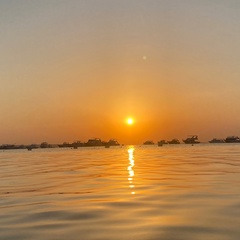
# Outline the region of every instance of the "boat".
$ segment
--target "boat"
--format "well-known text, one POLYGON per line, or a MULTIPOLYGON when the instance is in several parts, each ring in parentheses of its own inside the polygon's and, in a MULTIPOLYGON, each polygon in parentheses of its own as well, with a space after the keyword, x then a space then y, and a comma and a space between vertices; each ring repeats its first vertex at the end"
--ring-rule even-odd
POLYGON ((101 140, 100 138, 92 138, 94 139, 89 139, 87 143, 86 143, 83 145, 88 147, 89 146, 104 146, 104 144, 101 140))
POLYGON ((49 148, 50 145, 46 142, 43 142, 40 144, 40 148, 49 148))
POLYGON ((161 146, 165 144, 167 144, 169 143, 165 140, 162 140, 158 141, 158 146, 161 146))
POLYGON ((225 140, 223 139, 213 138, 213 139, 208 142, 210 143, 225 143, 225 140))
POLYGON ((120 146, 120 145, 116 139, 111 139, 105 144, 108 146, 120 146))
POLYGON ((0 146, 0 149, 3 150, 9 150, 16 149, 16 146, 13 144, 4 144, 0 146))
POLYGON ((146 141, 142 144, 147 145, 154 145, 154 142, 151 140, 147 140, 149 141, 146 141))
POLYGON ((168 144, 180 144, 180 141, 177 139, 173 139, 170 141, 168 141, 168 144))
POLYGON ((76 141, 72 143, 71 146, 75 149, 77 149, 79 147, 83 147, 84 143, 83 143, 80 141, 76 141))
POLYGON ((28 146, 26 147, 28 151, 32 151, 33 148, 30 146, 28 146))
POLYGON ((190 135, 189 137, 182 141, 186 144, 196 144, 200 143, 198 140, 198 136, 196 135, 190 135))
POLYGON ((63 148, 72 147, 72 144, 68 143, 69 142, 65 142, 62 144, 58 145, 58 147, 63 148))
POLYGON ((237 136, 230 136, 226 138, 225 141, 227 143, 240 143, 240 138, 237 136))

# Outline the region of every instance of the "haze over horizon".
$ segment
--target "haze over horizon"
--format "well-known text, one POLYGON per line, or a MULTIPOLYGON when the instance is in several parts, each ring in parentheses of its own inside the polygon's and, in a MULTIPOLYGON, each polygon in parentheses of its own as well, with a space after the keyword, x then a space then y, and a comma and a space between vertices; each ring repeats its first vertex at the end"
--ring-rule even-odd
POLYGON ((89 138, 98 137, 104 140, 115 138, 122 144, 139 144, 148 139, 154 140, 178 138, 182 139, 192 134, 198 135, 200 141, 207 141, 214 137, 224 138, 229 135, 240 135, 240 103, 239 98, 240 80, 240 43, 240 2, 235 0, 184 0, 180 1, 142 0, 80 0, 0 0, 0 54, 0 143, 39 143, 45 141, 52 143, 79 140, 85 141, 89 138), (135 122, 131 126, 125 123, 128 117, 132 117, 135 122))

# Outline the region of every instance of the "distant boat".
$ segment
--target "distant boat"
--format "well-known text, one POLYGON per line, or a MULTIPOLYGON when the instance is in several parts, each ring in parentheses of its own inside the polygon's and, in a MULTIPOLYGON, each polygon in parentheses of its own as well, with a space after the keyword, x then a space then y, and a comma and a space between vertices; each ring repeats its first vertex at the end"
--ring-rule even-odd
POLYGON ((64 144, 57 145, 61 148, 73 147, 71 146, 73 145, 67 142, 62 143, 64 144))
POLYGON ((162 140, 158 141, 158 146, 161 146, 165 144, 167 144, 169 143, 165 140, 162 140))
POLYGON ((106 144, 105 146, 119 146, 120 145, 116 139, 110 139, 106 144))
POLYGON ((225 143, 225 140, 223 139, 213 138, 213 139, 208 142, 210 143, 225 143))
POLYGON ((167 142, 170 144, 180 144, 180 141, 177 139, 173 139, 170 141, 167 142))
POLYGON ((84 144, 84 146, 104 146, 104 142, 102 142, 100 138, 92 138, 94 139, 89 139, 87 143, 84 144))
POLYGON ((151 140, 147 140, 149 141, 146 141, 142 144, 147 145, 154 145, 154 142, 151 140))
POLYGON ((33 148, 31 146, 27 146, 27 150, 30 151, 32 151, 33 148))
POLYGON ((240 143, 240 138, 237 136, 230 136, 226 138, 225 141, 227 143, 240 143))
POLYGON ((2 150, 7 150, 16 149, 16 146, 13 144, 3 144, 5 145, 1 145, 0 148, 2 150))
POLYGON ((80 141, 76 141, 71 144, 74 149, 77 149, 79 147, 83 147, 84 144, 80 141))
POLYGON ((191 135, 191 136, 184 140, 182 141, 186 144, 196 144, 200 143, 198 140, 198 136, 196 135, 191 135))
POLYGON ((50 145, 46 142, 43 142, 40 144, 40 148, 49 148, 50 145))

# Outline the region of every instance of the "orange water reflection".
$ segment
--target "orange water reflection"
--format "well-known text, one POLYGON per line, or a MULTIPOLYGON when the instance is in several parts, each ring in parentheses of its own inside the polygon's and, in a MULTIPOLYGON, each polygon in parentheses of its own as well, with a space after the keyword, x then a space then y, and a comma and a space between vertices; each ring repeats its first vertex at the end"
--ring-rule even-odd
POLYGON ((129 165, 127 169, 128 169, 128 175, 129 187, 131 190, 131 194, 135 194, 135 191, 133 191, 135 187, 133 183, 134 177, 134 170, 133 168, 135 164, 134 161, 134 149, 135 151, 134 147, 130 147, 129 149, 128 147, 128 155, 129 165))

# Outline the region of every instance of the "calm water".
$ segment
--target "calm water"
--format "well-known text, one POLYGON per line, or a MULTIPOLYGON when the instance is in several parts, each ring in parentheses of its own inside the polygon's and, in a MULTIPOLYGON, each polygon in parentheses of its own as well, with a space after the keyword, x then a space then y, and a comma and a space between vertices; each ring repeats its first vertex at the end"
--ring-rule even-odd
POLYGON ((151 240, 158 239, 169 240, 180 239, 184 240, 213 239, 219 240, 226 239, 240 239, 240 144, 202 144, 193 146, 189 145, 165 146, 161 147, 153 146, 140 146, 104 149, 100 148, 60 149, 36 150, 29 152, 25 150, 0 151, 0 239, 80 239, 84 240, 95 239, 144 239, 151 240))

